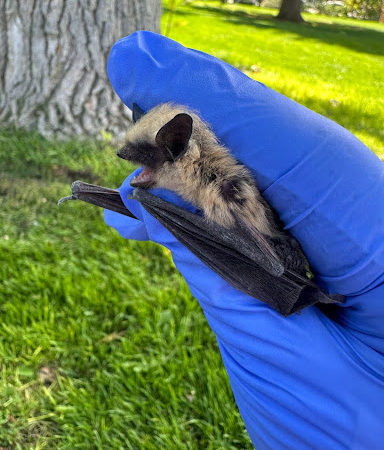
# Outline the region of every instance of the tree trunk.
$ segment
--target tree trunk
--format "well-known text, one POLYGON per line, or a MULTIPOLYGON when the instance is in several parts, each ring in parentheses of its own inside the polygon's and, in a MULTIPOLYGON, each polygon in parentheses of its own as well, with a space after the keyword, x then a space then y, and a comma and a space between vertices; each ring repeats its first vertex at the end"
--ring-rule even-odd
POLYGON ((304 21, 301 15, 302 0, 282 0, 282 1, 279 13, 277 17, 278 19, 290 21, 299 23, 304 21))
POLYGON ((161 12, 161 0, 0 0, 0 126, 10 125, 30 129, 36 129, 46 137, 86 136, 99 137, 103 129, 119 139, 127 128, 127 111, 111 87, 106 74, 106 65, 109 51, 116 40, 140 28, 158 31, 161 12))
POLYGON ((383 0, 381 9, 381 13, 379 19, 379 21, 380 23, 384 23, 384 0, 383 0))

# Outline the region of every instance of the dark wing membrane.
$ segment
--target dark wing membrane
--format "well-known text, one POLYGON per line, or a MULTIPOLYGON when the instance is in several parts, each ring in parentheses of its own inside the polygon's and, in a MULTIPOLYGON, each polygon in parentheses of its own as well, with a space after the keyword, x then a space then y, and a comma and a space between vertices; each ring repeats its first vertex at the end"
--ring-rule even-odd
POLYGON ((132 197, 140 202, 145 209, 153 215, 168 229, 179 239, 170 228, 180 235, 181 240, 184 234, 202 239, 210 246, 223 248, 227 250, 229 254, 233 252, 240 258, 245 258, 253 261, 263 266, 266 271, 275 276, 280 276, 284 272, 284 268, 271 248, 266 257, 263 246, 255 239, 250 240, 243 230, 231 230, 209 222, 202 217, 181 208, 171 203, 167 202, 143 189, 134 189, 132 197))
POLYGON ((244 231, 238 233, 208 222, 202 217, 185 210, 165 201, 142 189, 136 189, 131 197, 138 200, 147 211, 156 218, 184 245, 208 266, 235 288, 268 304, 277 311, 286 316, 318 302, 329 303, 340 301, 340 297, 329 296, 310 280, 293 272, 284 270, 281 266, 268 263, 268 267, 264 266, 265 256, 253 236, 246 236, 244 231))
POLYGON ((136 219, 136 218, 126 207, 122 201, 118 190, 111 189, 78 181, 76 181, 71 185, 72 195, 61 199, 57 202, 60 204, 68 200, 80 200, 106 209, 111 210, 130 217, 136 219))
MULTIPOLYGON (((342 296, 329 296, 310 280, 290 270, 285 270, 283 266, 275 256, 273 249, 266 249, 263 242, 257 242, 254 236, 247 235, 246 231, 242 230, 233 231, 208 222, 202 217, 185 210, 158 197, 142 189, 135 189, 131 197, 138 200, 147 211, 161 223, 184 245, 209 267, 235 288, 268 304, 283 315, 287 316, 315 303, 334 303, 342 300, 342 296)), ((72 186, 72 196, 62 199, 58 203, 70 199, 78 199, 135 218, 123 204, 118 191, 77 181, 72 186)))

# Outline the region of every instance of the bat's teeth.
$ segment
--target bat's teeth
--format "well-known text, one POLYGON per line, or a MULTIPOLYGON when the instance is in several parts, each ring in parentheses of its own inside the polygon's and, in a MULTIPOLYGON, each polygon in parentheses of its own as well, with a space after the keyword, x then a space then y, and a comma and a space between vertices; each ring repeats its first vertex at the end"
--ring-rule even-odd
POLYGON ((153 178, 151 173, 147 173, 144 171, 136 178, 138 179, 142 182, 145 182, 152 181, 152 177, 153 178))
POLYGON ((154 173, 152 169, 148 168, 144 168, 142 172, 138 175, 133 178, 130 183, 132 187, 148 187, 154 183, 154 173))

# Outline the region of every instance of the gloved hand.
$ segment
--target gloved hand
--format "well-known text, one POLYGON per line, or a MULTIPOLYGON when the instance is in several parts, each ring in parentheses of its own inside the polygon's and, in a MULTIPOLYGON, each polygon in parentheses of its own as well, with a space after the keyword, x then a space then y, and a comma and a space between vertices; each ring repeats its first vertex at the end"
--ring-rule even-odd
MULTIPOLYGON (((171 40, 151 32, 137 32, 117 42, 110 53, 108 72, 112 85, 124 103, 130 107, 134 101, 145 111, 162 102, 172 101, 194 108, 212 127, 215 133, 237 158, 251 169, 262 193, 279 214, 285 225, 300 242, 320 283, 330 291, 348 296, 346 302, 325 314, 318 307, 310 307, 285 319, 265 304, 235 290, 186 249, 136 202, 126 198, 131 191, 128 178, 121 187, 121 197, 126 205, 141 221, 136 221, 109 211, 104 212, 106 223, 119 231, 124 238, 156 241, 170 249, 175 263, 202 307, 209 323, 215 333, 236 400, 250 436, 257 449, 384 449, 384 165, 369 149, 342 127, 249 78, 231 66, 206 54, 186 48, 171 40)), ((173 193, 155 189, 156 194, 185 207, 190 207, 173 193)))

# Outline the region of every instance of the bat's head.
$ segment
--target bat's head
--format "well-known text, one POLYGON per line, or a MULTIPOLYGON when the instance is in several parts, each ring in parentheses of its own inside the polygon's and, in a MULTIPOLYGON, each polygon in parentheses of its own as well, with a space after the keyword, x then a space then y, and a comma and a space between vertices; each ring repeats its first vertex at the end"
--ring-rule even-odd
POLYGON ((163 104, 142 115, 140 111, 136 106, 133 111, 133 117, 136 122, 128 132, 125 145, 118 151, 117 155, 122 158, 137 164, 144 166, 143 171, 131 181, 131 185, 135 187, 142 187, 147 188, 155 185, 157 176, 160 170, 166 166, 168 173, 172 170, 172 166, 183 158, 190 148, 190 143, 194 125, 194 113, 190 114, 181 108, 170 104, 163 104))

